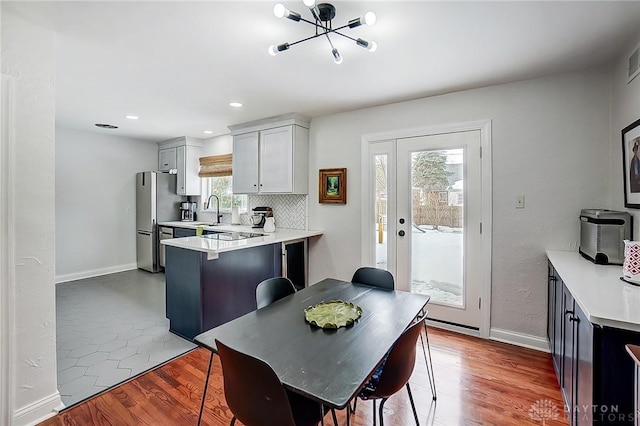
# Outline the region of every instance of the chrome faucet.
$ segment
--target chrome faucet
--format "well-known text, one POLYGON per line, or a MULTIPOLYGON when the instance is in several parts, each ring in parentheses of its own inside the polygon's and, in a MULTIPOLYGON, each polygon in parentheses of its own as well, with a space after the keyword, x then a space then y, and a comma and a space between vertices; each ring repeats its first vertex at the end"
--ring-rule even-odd
POLYGON ((216 220, 215 224, 218 225, 221 223, 220 220, 222 215, 220 213, 219 198, 216 194, 211 194, 208 198, 208 199, 205 206, 205 210, 208 210, 210 206, 210 202, 212 197, 215 197, 216 201, 216 220))

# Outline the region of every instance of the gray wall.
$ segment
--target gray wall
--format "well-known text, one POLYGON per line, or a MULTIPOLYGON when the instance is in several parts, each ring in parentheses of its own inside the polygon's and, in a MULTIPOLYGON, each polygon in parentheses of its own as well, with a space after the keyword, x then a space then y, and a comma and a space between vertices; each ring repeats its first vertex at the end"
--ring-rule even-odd
POLYGON ((135 174, 140 171, 157 169, 157 144, 128 138, 57 128, 56 133, 56 175, 55 190, 56 226, 56 282, 65 281, 136 268, 135 207, 135 174))
POLYGON ((546 320, 546 249, 576 250, 579 237, 578 217, 581 207, 607 207, 609 202, 610 74, 608 69, 602 68, 490 87, 316 118, 311 122, 310 191, 317 189, 317 171, 321 168, 348 167, 348 200, 347 206, 319 205, 315 197, 309 197, 309 228, 325 230, 325 235, 311 246, 310 283, 328 276, 348 279, 360 264, 361 172, 361 136, 365 134, 487 119, 492 120, 493 205, 492 292, 491 327, 534 336, 544 336, 546 320), (526 195, 526 209, 514 209, 514 201, 517 194, 526 195))

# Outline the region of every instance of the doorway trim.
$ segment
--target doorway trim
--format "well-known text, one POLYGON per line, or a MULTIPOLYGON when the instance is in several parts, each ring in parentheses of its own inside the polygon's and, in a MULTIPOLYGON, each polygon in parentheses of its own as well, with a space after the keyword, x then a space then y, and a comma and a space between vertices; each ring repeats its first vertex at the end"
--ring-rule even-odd
POLYGON ((14 381, 13 368, 14 326, 13 322, 14 318, 13 304, 14 294, 14 282, 15 276, 13 267, 15 258, 13 250, 15 240, 13 222, 14 203, 13 186, 13 155, 14 137, 13 133, 14 103, 13 78, 3 73, 1 77, 0 100, 0 110, 2 129, 0 136, 0 197, 3 201, 0 205, 0 284, 0 328, 0 424, 11 425, 13 421, 13 385, 14 381))
POLYGON ((392 130, 385 132, 365 134, 361 137, 361 240, 361 265, 375 266, 375 258, 372 246, 374 234, 371 230, 375 228, 374 215, 370 214, 373 204, 373 187, 374 183, 371 178, 370 167, 370 145, 374 143, 405 138, 469 131, 480 130, 480 137, 482 177, 481 188, 482 193, 481 218, 481 262, 482 266, 481 287, 482 301, 480 311, 480 326, 478 336, 489 339, 490 335, 491 321, 490 315, 491 308, 492 214, 492 168, 491 135, 491 120, 482 120, 459 123, 452 123, 407 129, 392 130))

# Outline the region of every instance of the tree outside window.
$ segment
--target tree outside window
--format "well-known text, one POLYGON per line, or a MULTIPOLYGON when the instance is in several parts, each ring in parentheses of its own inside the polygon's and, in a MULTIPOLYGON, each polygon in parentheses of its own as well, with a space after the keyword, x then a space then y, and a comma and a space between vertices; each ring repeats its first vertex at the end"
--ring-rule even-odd
MULTIPOLYGON (((210 195, 217 195, 220 201, 220 211, 231 211, 232 206, 237 206, 240 211, 246 211, 247 207, 247 195, 234 195, 232 191, 232 176, 224 176, 222 177, 217 177, 201 178, 202 187, 201 196, 203 209, 210 195)), ((209 206, 210 209, 215 209, 215 205, 212 201, 212 205, 209 206)))

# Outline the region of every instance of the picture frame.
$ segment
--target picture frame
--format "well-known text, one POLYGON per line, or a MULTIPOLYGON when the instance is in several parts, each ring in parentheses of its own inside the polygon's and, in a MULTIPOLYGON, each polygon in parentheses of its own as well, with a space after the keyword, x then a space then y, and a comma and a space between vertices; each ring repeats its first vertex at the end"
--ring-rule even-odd
POLYGON ((640 208, 640 118, 633 123, 622 130, 623 171, 624 175, 623 177, 625 196, 625 207, 630 208, 640 208))
POLYGON ((347 168, 333 168, 331 169, 319 169, 319 203, 338 204, 347 204, 347 168))

